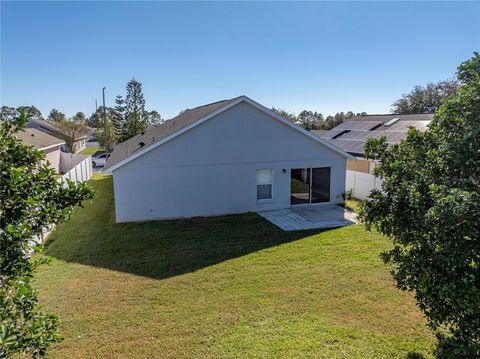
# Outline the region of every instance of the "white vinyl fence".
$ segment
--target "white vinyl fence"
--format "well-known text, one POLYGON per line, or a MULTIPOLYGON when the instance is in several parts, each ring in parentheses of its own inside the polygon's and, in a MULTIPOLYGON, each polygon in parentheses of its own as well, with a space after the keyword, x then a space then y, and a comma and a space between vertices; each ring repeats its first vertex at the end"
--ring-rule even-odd
POLYGON ((360 199, 365 199, 370 193, 371 189, 381 189, 381 179, 378 178, 371 174, 360 172, 355 171, 347 170, 346 177, 346 190, 352 190, 353 197, 360 199))
POLYGON ((60 167, 60 171, 65 174, 61 177, 62 182, 68 179, 76 183, 81 182, 88 181, 92 176, 93 172, 91 160, 91 156, 87 155, 74 154, 61 152, 60 167))
MULTIPOLYGON (((58 180, 64 183, 67 178, 75 183, 87 181, 91 178, 93 173, 90 155, 83 155, 61 152, 60 153, 60 171, 65 174, 58 178, 58 180)), ((41 234, 34 236, 28 240, 33 244, 42 244, 48 235, 54 227, 54 224, 43 229, 41 234)), ((25 254, 28 256, 32 256, 33 250, 25 254)))

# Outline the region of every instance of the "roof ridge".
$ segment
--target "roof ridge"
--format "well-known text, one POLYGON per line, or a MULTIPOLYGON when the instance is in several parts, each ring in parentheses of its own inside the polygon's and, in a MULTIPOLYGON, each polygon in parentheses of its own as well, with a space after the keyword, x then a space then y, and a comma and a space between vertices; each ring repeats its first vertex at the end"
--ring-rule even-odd
POLYGON ((358 117, 377 116, 410 116, 427 115, 433 115, 435 114, 427 113, 421 113, 405 114, 393 113, 388 113, 386 114, 372 114, 356 115, 352 116, 354 117, 358 117))

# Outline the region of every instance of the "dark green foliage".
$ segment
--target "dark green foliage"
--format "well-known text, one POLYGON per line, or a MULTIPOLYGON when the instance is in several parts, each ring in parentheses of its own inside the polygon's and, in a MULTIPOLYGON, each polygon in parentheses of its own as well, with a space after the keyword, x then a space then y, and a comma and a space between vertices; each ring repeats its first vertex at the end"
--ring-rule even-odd
MULTIPOLYGON (((89 127, 96 128, 104 127, 103 114, 103 106, 100 106, 86 121, 86 122, 89 127)), ((114 114, 114 109, 107 106, 106 106, 105 110, 107 119, 109 119, 113 118, 114 114)))
POLYGON ((147 123, 153 125, 155 125, 163 123, 164 121, 161 117, 161 116, 157 111, 153 110, 154 111, 147 112, 147 123))
POLYGON ((412 114, 435 113, 444 100, 448 97, 455 96, 458 94, 459 82, 454 80, 450 80, 446 81, 442 81, 435 83, 429 83, 424 86, 415 86, 411 92, 407 94, 403 94, 401 99, 394 102, 392 106, 392 113, 399 114, 412 114))
POLYGON ((72 121, 76 122, 85 123, 85 125, 87 120, 83 112, 78 112, 72 117, 72 121))
POLYGON ((61 340, 58 331, 58 318, 53 314, 43 312, 38 303, 37 292, 32 287, 30 282, 35 268, 44 261, 40 260, 29 260, 25 255, 40 249, 28 239, 40 233, 45 227, 59 222, 68 218, 73 207, 80 204, 82 200, 92 197, 93 192, 87 184, 74 185, 71 181, 63 185, 58 181, 54 170, 41 162, 44 158, 43 153, 25 145, 15 137, 15 133, 23 128, 28 119, 24 109, 19 109, 17 117, 3 122, 0 126, 0 205, 0 339, 0 357, 10 356, 16 353, 22 353, 37 356, 43 356, 50 345, 61 340))
POLYGON ((28 118, 38 120, 38 119, 42 119, 42 115, 40 111, 36 107, 32 105, 33 106, 22 106, 17 109, 17 111, 23 108, 25 111, 28 118))
POLYGON ((395 266, 393 273, 397 286, 403 290, 414 291, 417 302, 426 315, 432 329, 448 329, 448 334, 439 341, 438 356, 444 358, 467 358, 480 357, 480 102, 480 56, 476 53, 473 58, 459 66, 458 78, 462 83, 457 97, 445 99, 425 134, 410 128, 407 139, 399 144, 387 146, 385 139, 368 141, 365 155, 380 162, 374 173, 383 179, 382 191, 374 190, 362 207, 361 218, 369 228, 374 227, 382 233, 393 239, 394 249, 383 254, 384 261, 395 266))
POLYGON ((333 116, 330 115, 325 118, 321 113, 311 111, 307 110, 302 111, 298 116, 290 112, 280 109, 273 107, 272 110, 273 111, 287 119, 301 126, 307 130, 328 130, 333 128, 337 126, 344 121, 354 116, 353 112, 349 110, 346 114, 343 112, 337 113, 333 116))
POLYGON ((297 118, 294 113, 286 111, 280 108, 278 108, 272 107, 271 110, 275 112, 286 119, 287 119, 292 122, 296 122, 297 120, 297 118))
POLYGON ((51 110, 48 116, 48 120, 57 121, 67 120, 66 119, 66 115, 61 112, 54 108, 54 109, 51 110))
POLYGON ((130 138, 146 130, 147 124, 147 113, 145 109, 145 102, 142 90, 142 85, 138 80, 133 79, 128 82, 126 87, 127 93, 125 101, 125 111, 126 131, 125 131, 128 138, 130 138))
POLYGON ((36 107, 32 105, 33 106, 21 106, 16 109, 12 107, 6 106, 2 106, 0 112, 0 120, 11 120, 17 115, 19 110, 23 108, 26 113, 27 117, 31 119, 41 119, 43 118, 41 113, 36 107))
POLYGON ((115 107, 112 114, 112 130, 119 142, 123 142, 136 135, 145 131, 148 124, 156 125, 163 122, 160 114, 156 111, 145 111, 145 102, 142 90, 142 85, 139 81, 132 79, 127 84, 126 89, 127 93, 125 99, 121 96, 116 96, 115 103, 115 107))
POLYGON ((101 147, 105 148, 109 152, 113 151, 115 143, 116 145, 117 141, 119 141, 113 124, 111 119, 107 117, 107 125, 96 128, 95 132, 95 136, 97 140, 101 147), (106 138, 109 139, 108 140, 108 144, 104 142, 106 142, 106 138), (107 132, 107 137, 105 135, 105 129, 107 132))
POLYGON ((126 111, 125 106, 125 101, 122 96, 118 95, 115 100, 115 106, 113 110, 112 122, 113 130, 119 142, 123 142, 127 137, 126 119, 125 112, 126 111))

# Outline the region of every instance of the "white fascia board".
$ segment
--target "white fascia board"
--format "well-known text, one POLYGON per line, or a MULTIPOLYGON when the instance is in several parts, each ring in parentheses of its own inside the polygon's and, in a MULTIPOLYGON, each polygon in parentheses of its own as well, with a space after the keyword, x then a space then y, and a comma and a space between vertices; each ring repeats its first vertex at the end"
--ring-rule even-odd
POLYGON ((43 151, 54 147, 61 146, 65 144, 65 142, 60 142, 62 143, 59 143, 51 145, 44 147, 38 149, 43 151))

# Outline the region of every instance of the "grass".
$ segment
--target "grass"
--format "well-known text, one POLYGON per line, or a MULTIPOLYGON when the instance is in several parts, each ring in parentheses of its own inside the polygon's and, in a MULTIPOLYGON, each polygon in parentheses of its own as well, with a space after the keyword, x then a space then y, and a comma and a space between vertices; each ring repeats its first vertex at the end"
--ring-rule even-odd
POLYGON ((345 208, 356 213, 359 213, 360 207, 362 201, 357 199, 351 199, 345 201, 344 206, 345 208))
POLYGON ((102 147, 87 147, 78 154, 86 155, 90 155, 93 157, 102 153, 105 152, 104 148, 102 147))
POLYGON ((114 224, 114 209, 111 176, 95 174, 92 182, 98 194, 94 201, 77 210, 70 222, 56 227, 47 244, 47 253, 54 258, 50 265, 41 267, 35 278, 42 304, 62 317, 61 332, 66 339, 52 351, 51 356, 61 358, 246 358, 390 358, 431 357, 434 341, 411 295, 395 289, 387 269, 378 257, 378 253, 390 247, 389 243, 376 233, 367 232, 359 225, 327 230, 283 232, 256 214, 249 214, 180 221, 127 224, 114 224))

